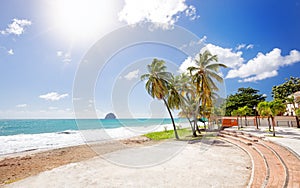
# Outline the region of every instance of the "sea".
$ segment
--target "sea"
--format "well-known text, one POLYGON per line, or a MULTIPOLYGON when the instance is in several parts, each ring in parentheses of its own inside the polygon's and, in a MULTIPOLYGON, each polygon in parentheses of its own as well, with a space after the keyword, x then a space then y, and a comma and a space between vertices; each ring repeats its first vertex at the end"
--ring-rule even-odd
MULTIPOLYGON (((79 145, 91 142, 105 141, 115 139, 120 139, 132 137, 144 134, 149 132, 160 131, 167 129, 168 130, 172 129, 172 124, 171 119, 8 119, 6 120, 0 120, 0 157, 23 152, 58 148, 79 145)), ((187 120, 183 119, 175 119, 175 123, 183 127, 187 127, 187 120)))

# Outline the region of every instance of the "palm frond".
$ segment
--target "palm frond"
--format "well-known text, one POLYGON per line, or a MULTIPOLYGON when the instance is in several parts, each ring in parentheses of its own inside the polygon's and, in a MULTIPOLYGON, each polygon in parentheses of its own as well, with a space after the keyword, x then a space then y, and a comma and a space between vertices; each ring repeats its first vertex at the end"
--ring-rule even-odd
POLYGON ((206 69, 212 70, 218 72, 220 67, 227 68, 227 66, 221 63, 213 63, 208 65, 207 64, 206 69))
POLYGON ((148 74, 143 74, 140 78, 142 81, 148 79, 149 79, 150 75, 151 74, 146 73, 148 74))
POLYGON ((208 76, 209 77, 210 77, 216 80, 221 83, 223 83, 224 80, 223 79, 220 75, 215 72, 209 71, 207 72, 208 76))

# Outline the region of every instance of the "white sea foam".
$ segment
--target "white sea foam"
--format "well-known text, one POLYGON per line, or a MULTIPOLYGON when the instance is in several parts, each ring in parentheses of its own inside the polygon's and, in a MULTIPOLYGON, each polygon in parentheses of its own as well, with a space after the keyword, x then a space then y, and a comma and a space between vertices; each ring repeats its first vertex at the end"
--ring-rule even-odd
MULTIPOLYGON (((141 127, 123 127, 111 129, 84 130, 78 131, 68 130, 61 132, 53 133, 31 134, 24 134, 8 136, 0 136, 0 156, 34 150, 51 149, 59 148, 84 144, 88 142, 95 142, 116 139, 122 139, 136 136, 144 134, 148 132, 161 131, 165 130, 165 129, 169 130, 173 129, 171 123, 166 125, 153 126, 141 127)), ((182 127, 187 127, 187 124, 182 124, 182 127)))

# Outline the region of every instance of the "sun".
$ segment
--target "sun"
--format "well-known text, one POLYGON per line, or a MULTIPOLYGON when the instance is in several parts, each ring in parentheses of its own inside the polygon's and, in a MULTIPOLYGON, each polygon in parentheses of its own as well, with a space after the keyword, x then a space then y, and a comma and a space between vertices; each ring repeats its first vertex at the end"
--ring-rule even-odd
POLYGON ((54 25, 55 31, 64 37, 71 38, 74 40, 83 40, 88 39, 102 32, 108 28, 111 24, 113 22, 111 13, 114 12, 114 7, 113 3, 102 0, 58 0, 53 2, 52 7, 50 14, 52 24, 54 25))

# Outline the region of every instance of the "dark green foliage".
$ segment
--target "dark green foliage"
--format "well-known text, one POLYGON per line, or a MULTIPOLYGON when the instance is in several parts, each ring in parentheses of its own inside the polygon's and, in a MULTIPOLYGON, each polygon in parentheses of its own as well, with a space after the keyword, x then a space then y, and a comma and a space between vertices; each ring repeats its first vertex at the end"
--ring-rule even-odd
MULTIPOLYGON (((259 102, 265 101, 266 97, 265 95, 259 94, 259 90, 257 90, 249 87, 247 88, 239 88, 237 93, 236 94, 232 94, 227 97, 225 105, 226 107, 225 115, 228 116, 230 116, 232 112, 232 111, 237 110, 237 109, 242 107, 247 106, 252 109, 253 109, 253 107, 258 105, 259 102)), ((247 115, 254 115, 254 110, 252 110, 250 114, 247 115)))
POLYGON ((284 101, 286 101, 288 96, 289 96, 294 93, 298 91, 300 91, 300 78, 296 77, 289 77, 291 78, 282 84, 277 86, 273 86, 272 89, 272 96, 274 99, 278 99, 284 101))
POLYGON ((296 116, 300 117, 300 108, 298 109, 296 109, 295 112, 296 116))

